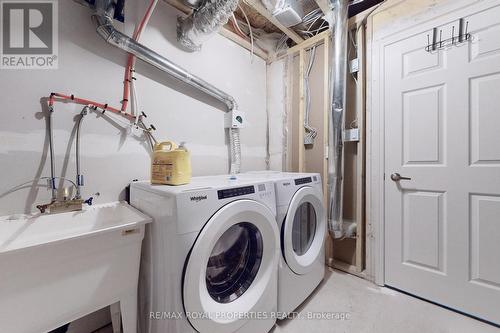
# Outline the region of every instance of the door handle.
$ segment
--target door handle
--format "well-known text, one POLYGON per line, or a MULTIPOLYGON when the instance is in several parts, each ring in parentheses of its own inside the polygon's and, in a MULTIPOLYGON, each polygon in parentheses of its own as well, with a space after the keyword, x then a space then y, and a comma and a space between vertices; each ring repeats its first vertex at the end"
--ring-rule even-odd
POLYGON ((402 176, 398 173, 394 173, 390 175, 391 180, 392 180, 396 182, 402 180, 410 180, 412 179, 408 177, 404 177, 402 176))

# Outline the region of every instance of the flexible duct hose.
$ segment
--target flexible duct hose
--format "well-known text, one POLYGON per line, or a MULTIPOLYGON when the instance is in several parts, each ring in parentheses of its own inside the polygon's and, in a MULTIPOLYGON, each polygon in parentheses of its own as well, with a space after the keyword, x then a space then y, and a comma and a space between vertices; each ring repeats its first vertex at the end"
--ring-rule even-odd
POLYGON ((240 133, 238 128, 229 128, 230 148, 231 151, 230 156, 230 174, 232 175, 240 173, 241 161, 241 152, 240 133))
POLYGON ((206 0, 194 13, 186 18, 179 18, 177 26, 177 39, 188 51, 197 51, 201 49, 201 45, 218 31, 222 26, 226 24, 233 13, 236 9, 238 4, 238 0, 206 0))

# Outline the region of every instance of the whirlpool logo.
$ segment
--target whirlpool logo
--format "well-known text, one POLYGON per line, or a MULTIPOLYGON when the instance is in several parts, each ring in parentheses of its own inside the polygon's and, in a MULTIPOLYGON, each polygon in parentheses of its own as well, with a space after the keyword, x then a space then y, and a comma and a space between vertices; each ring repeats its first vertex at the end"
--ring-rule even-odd
POLYGON ((192 196, 191 195, 190 200, 195 202, 199 202, 203 200, 206 200, 207 199, 207 195, 201 195, 197 196, 192 196))
POLYGON ((33 1, 18 0, 14 1, 0 0, 1 33, 0 68, 5 69, 57 69, 58 63, 58 38, 57 21, 58 17, 57 6, 57 0, 33 1))

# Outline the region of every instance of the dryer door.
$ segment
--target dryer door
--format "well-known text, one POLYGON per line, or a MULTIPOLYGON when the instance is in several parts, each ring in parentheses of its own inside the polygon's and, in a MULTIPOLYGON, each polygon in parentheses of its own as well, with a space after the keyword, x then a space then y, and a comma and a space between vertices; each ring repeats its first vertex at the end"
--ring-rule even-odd
POLYGON ((317 191, 311 187, 301 187, 294 195, 291 200, 285 220, 282 226, 282 249, 283 255, 288 266, 297 274, 307 274, 311 269, 316 260, 324 258, 319 258, 323 253, 324 240, 326 231, 326 218, 324 209, 320 198, 317 191))
POLYGON ((205 225, 194 244, 185 267, 183 286, 184 308, 191 325, 199 332, 233 332, 249 321, 248 312, 262 311, 263 296, 276 291, 276 278, 277 260, 279 253, 279 233, 274 215, 267 207, 255 201, 249 200, 239 200, 228 204, 215 213, 205 225))

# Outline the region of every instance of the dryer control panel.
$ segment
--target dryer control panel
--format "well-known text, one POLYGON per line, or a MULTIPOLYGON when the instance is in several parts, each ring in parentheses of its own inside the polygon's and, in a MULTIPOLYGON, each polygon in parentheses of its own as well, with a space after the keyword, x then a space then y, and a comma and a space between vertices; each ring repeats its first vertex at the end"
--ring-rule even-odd
POLYGON ((228 189, 220 190, 217 191, 219 200, 233 197, 255 193, 255 189, 254 186, 247 186, 243 187, 233 188, 228 189))
POLYGON ((295 179, 295 185, 300 185, 310 183, 312 182, 312 178, 310 177, 303 177, 305 178, 301 178, 295 179))

